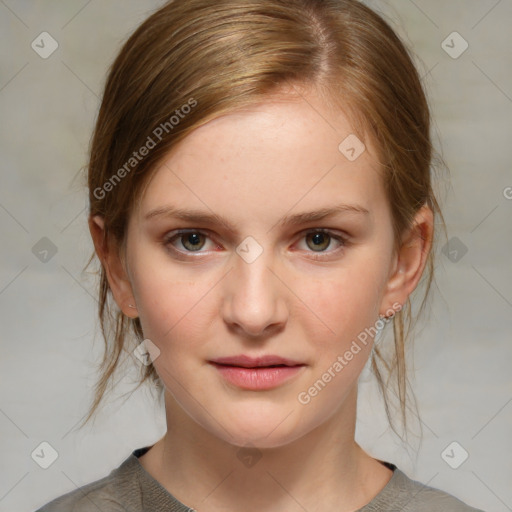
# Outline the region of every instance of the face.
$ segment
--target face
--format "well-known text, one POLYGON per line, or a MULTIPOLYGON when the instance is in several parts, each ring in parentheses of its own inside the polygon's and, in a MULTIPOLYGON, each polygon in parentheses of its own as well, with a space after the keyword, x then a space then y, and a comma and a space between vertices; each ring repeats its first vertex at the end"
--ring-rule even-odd
POLYGON ((274 447, 289 443, 326 422, 340 420, 347 397, 355 391, 358 377, 371 352, 372 330, 379 317, 400 301, 397 287, 388 286, 397 267, 393 249, 391 214, 377 170, 374 147, 366 140, 366 148, 354 161, 351 150, 341 152, 338 145, 354 131, 346 116, 329 108, 312 92, 304 97, 274 98, 257 106, 213 120, 194 131, 176 147, 155 173, 128 225, 126 248, 127 280, 146 337, 161 351, 153 363, 167 390, 168 404, 208 432, 232 444, 274 447), (214 363, 215 359, 245 356, 243 360, 227 361, 235 366, 214 363), (269 355, 284 359, 258 359, 269 355), (271 363, 287 365, 270 369, 271 363))

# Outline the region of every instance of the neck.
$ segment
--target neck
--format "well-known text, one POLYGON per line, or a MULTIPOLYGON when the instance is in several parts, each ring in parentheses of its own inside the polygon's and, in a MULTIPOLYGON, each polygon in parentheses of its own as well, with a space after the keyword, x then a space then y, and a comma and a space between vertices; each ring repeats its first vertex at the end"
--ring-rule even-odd
POLYGON ((196 422, 166 393, 167 433, 139 460, 145 469, 178 500, 200 511, 243 510, 248 512, 264 510, 269 512, 287 510, 354 510, 367 504, 388 482, 392 474, 390 470, 364 452, 354 440, 357 397, 357 388, 354 389, 330 418, 304 436, 285 445, 273 448, 252 448, 235 446, 213 435, 196 422))

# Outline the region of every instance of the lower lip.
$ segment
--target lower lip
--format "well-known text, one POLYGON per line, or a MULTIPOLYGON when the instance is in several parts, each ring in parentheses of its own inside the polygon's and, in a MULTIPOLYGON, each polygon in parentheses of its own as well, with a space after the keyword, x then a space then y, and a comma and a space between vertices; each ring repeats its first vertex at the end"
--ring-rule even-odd
POLYGON ((247 368, 217 364, 218 363, 212 363, 226 380, 235 385, 243 389, 252 390, 263 390, 275 388, 297 375, 305 365, 289 366, 266 367, 256 368, 247 368))

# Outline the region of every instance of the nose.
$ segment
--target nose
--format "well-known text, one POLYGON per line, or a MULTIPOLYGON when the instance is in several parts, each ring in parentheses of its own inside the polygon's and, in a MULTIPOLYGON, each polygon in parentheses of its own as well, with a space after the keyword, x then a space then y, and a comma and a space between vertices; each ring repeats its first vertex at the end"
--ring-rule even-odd
POLYGON ((254 261, 248 262, 236 254, 234 256, 234 266, 227 277, 224 292, 222 311, 224 320, 231 329, 237 330, 240 334, 250 338, 261 338, 282 329, 286 323, 288 316, 288 308, 285 294, 287 289, 282 280, 273 269, 271 258, 266 256, 266 250, 254 261))

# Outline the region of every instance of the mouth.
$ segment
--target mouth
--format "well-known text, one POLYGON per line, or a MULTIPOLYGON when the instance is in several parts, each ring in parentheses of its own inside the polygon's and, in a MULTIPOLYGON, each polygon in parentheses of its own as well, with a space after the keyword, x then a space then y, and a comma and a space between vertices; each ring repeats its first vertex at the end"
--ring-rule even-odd
POLYGON ((221 365, 228 366, 232 366, 244 368, 279 367, 284 367, 301 366, 305 364, 295 360, 275 355, 267 355, 256 357, 252 357, 245 355, 236 355, 238 356, 223 357, 215 359, 209 362, 221 365))
POLYGON ((226 381, 238 388, 256 391, 273 389, 283 384, 298 375, 306 365, 303 363, 277 356, 265 356, 257 358, 253 358, 246 356, 234 356, 236 357, 220 358, 208 362, 214 367, 226 381))

